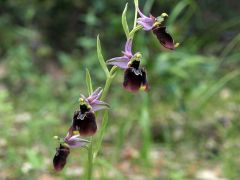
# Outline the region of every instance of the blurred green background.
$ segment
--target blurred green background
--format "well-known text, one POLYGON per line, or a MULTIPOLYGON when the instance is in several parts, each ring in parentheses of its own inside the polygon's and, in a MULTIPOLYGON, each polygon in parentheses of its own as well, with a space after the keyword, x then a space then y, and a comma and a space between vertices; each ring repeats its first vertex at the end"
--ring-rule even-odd
MULTIPOLYGON (((134 51, 142 51, 144 59, 144 65, 148 72, 148 77, 151 88, 148 93, 142 92, 135 94, 128 93, 122 88, 123 72, 119 71, 112 85, 107 100, 111 107, 108 126, 101 152, 95 163, 94 174, 95 179, 169 179, 174 180, 197 179, 227 179, 234 180, 240 179, 240 98, 239 94, 240 84, 240 16, 239 12, 240 4, 238 0, 203 0, 199 1, 189 0, 139 0, 140 6, 145 13, 157 16, 166 11, 170 15, 167 21, 168 31, 172 33, 175 40, 181 44, 174 52, 161 48, 159 43, 151 32, 139 32, 134 39, 134 51)), ((0 7, 0 133, 0 179, 78 179, 83 176, 86 169, 87 149, 73 149, 63 172, 57 173, 53 171, 52 162, 57 144, 53 139, 53 135, 64 136, 71 122, 73 111, 78 108, 77 100, 80 92, 87 95, 85 80, 85 67, 90 70, 95 88, 104 85, 105 78, 96 56, 96 35, 100 34, 103 52, 106 59, 120 55, 125 42, 125 37, 121 24, 121 13, 127 1, 97 0, 31 0, 0 0, 0 7)), ((128 21, 132 27, 134 8, 133 2, 129 1, 128 21)))

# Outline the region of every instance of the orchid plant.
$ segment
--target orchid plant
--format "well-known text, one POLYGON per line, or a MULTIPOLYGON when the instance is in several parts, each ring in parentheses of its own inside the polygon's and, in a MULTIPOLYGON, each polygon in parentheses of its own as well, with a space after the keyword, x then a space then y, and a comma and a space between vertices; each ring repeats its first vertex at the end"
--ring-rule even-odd
POLYGON ((166 26, 163 25, 164 20, 168 15, 164 12, 157 18, 151 15, 148 17, 142 13, 138 5, 138 0, 134 0, 135 10, 134 25, 130 32, 126 16, 128 5, 127 3, 122 14, 122 23, 124 31, 126 35, 126 41, 124 51, 122 51, 122 56, 115 57, 105 61, 105 60, 102 54, 101 45, 99 37, 97 35, 97 53, 99 62, 106 76, 106 80, 104 88, 99 87, 93 92, 92 82, 89 70, 86 70, 86 82, 89 96, 87 97, 80 93, 79 102, 79 108, 74 112, 71 124, 66 136, 63 138, 55 137, 58 141, 59 146, 56 151, 53 161, 54 170, 59 171, 63 169, 72 148, 81 147, 85 147, 88 151, 88 156, 87 179, 92 179, 92 172, 94 161, 100 149, 108 120, 108 110, 110 106, 104 101, 108 93, 112 81, 116 75, 118 69, 124 70, 123 87, 130 92, 137 92, 140 90, 149 91, 149 86, 147 78, 147 72, 141 65, 143 55, 139 52, 133 53, 132 48, 134 40, 134 36, 136 32, 142 29, 146 31, 152 31, 157 37, 161 45, 168 49, 175 49, 179 44, 174 42, 174 41, 170 34, 166 32, 166 26), (102 123, 98 134, 96 133, 98 128, 96 122, 97 118, 96 111, 100 110, 104 110, 104 114, 102 119, 102 123), (107 64, 112 66, 110 70, 108 69, 107 64), (88 137, 88 140, 80 138, 82 137, 88 137))

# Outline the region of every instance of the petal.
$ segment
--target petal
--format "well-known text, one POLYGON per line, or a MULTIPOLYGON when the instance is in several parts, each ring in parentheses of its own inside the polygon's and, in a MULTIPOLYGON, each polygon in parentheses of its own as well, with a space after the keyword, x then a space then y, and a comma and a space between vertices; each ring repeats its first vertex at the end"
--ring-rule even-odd
POLYGON ((74 131, 73 126, 71 126, 68 130, 67 134, 64 139, 64 141, 66 141, 72 137, 73 135, 73 129, 74 131))
POLYGON ((109 107, 110 106, 106 103, 102 101, 97 100, 95 101, 91 104, 92 109, 94 112, 104 109, 108 109, 109 107))
POLYGON ((129 60, 127 57, 123 56, 120 56, 122 57, 116 57, 108 60, 105 62, 109 65, 114 65, 119 67, 123 69, 126 69, 128 66, 127 67, 129 60))
POLYGON ((128 56, 132 56, 132 39, 128 39, 125 45, 124 55, 125 54, 128 56))
POLYGON ((103 90, 101 87, 98 87, 87 99, 89 103, 90 103, 95 100, 99 98, 100 97, 103 90))
POLYGON ((131 67, 126 70, 124 74, 124 80, 123 85, 125 89, 131 92, 137 92, 140 88, 144 88, 142 89, 147 90, 148 88, 147 78, 145 70, 142 68, 140 68, 140 72, 142 73, 139 73, 139 70, 135 70, 137 69, 131 67))
POLYGON ((152 23, 148 23, 141 20, 137 20, 137 23, 142 26, 145 31, 147 31, 152 30, 153 26, 153 24, 152 23))
POLYGON ((159 41, 165 48, 173 50, 175 48, 174 41, 170 34, 166 32, 166 27, 162 26, 157 26, 153 28, 153 32, 157 37, 159 41))
POLYGON ((79 135, 75 135, 73 136, 66 141, 66 142, 71 148, 75 148, 85 146, 87 143, 91 142, 90 141, 83 139, 79 138, 79 135))
POLYGON ((95 116, 94 112, 90 111, 91 112, 84 113, 86 114, 83 120, 80 120, 75 117, 77 116, 74 116, 72 125, 73 127, 73 131, 79 131, 80 135, 83 136, 90 136, 95 134, 97 130, 97 125, 95 120, 95 116))
POLYGON ((56 149, 56 153, 53 159, 53 165, 55 170, 57 171, 61 171, 64 167, 66 163, 68 155, 69 155, 70 151, 71 150, 67 147, 60 145, 60 147, 56 149))
POLYGON ((146 23, 154 25, 153 24, 155 23, 155 19, 151 18, 147 18, 149 17, 145 18, 138 18, 137 21, 141 21, 146 23))
POLYGON ((137 9, 137 10, 139 14, 142 18, 149 18, 143 14, 140 10, 138 6, 137 9))

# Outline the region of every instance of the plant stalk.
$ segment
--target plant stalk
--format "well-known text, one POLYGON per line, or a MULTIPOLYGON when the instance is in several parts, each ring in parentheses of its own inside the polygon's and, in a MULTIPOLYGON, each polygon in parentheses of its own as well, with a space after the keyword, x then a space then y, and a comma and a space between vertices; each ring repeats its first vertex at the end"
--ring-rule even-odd
MULTIPOLYGON (((96 155, 94 158, 93 141, 93 137, 91 137, 90 140, 91 142, 88 148, 88 167, 87 180, 91 180, 92 178, 93 167, 94 159, 95 157, 96 159, 96 155)), ((104 101, 104 99, 105 99, 107 95, 112 81, 115 76, 111 76, 114 74, 112 74, 116 68, 117 67, 111 67, 113 68, 109 71, 111 72, 109 76, 107 77, 103 91, 101 98, 102 101, 104 101)), ((104 131, 103 134, 104 136, 104 131)))

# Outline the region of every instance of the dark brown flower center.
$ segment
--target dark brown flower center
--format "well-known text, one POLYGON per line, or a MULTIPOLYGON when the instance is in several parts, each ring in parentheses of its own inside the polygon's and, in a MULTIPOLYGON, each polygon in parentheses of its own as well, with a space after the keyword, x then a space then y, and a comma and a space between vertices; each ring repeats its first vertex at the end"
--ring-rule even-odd
POLYGON ((82 104, 81 106, 80 104, 80 108, 81 114, 83 114, 89 111, 90 110, 88 106, 86 104, 82 104))
POLYGON ((135 60, 131 62, 130 67, 134 68, 135 69, 139 69, 140 63, 140 61, 139 60, 135 60))

